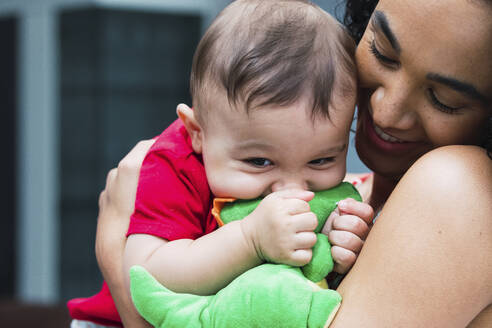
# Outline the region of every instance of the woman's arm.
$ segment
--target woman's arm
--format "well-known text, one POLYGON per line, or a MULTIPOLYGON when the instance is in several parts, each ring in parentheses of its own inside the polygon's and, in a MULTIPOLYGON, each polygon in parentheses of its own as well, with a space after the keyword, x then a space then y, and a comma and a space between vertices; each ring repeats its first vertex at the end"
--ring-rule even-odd
POLYGON ((108 174, 105 189, 101 194, 99 200, 99 213, 96 238, 96 255, 100 269, 104 278, 107 283, 123 323, 125 327, 151 327, 148 323, 140 317, 126 291, 124 282, 123 261, 123 255, 126 242, 126 233, 128 229, 129 220, 134 208, 135 197, 140 167, 146 153, 154 141, 146 140, 137 144, 132 150, 120 163, 117 169, 111 170, 108 174))
MULTIPOLYGON (((373 228, 356 263, 338 289, 343 298, 342 305, 331 327, 465 327, 492 303, 492 162, 481 148, 469 146, 451 146, 438 149, 427 154, 417 161, 402 179, 388 200, 373 228)), ((476 322, 490 326, 491 316, 484 312, 476 322)))
POLYGON ((468 328, 482 328, 491 327, 492 325, 492 304, 491 304, 476 317, 475 318, 467 327, 468 328))

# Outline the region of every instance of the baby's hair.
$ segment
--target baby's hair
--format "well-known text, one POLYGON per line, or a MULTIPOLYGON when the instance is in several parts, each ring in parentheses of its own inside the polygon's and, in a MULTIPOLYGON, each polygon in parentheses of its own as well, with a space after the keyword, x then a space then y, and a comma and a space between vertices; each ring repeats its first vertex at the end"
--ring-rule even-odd
POLYGON ((207 109, 206 103, 218 95, 217 91, 227 96, 230 105, 237 105, 239 101, 247 110, 268 105, 289 106, 304 96, 308 95, 312 105, 312 116, 321 115, 329 118, 329 107, 334 91, 343 96, 347 93, 355 94, 356 84, 356 69, 354 61, 355 44, 342 25, 316 5, 308 1, 296 0, 239 0, 234 2, 221 12, 209 28, 198 45, 193 61, 190 86, 193 103, 199 119, 205 117, 207 109))

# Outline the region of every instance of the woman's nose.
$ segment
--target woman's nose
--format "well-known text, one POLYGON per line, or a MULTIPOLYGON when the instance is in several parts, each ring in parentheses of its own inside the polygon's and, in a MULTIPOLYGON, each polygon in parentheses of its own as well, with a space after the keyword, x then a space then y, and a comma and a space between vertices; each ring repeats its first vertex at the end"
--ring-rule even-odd
POLYGON ((415 116, 412 110, 412 93, 409 88, 397 83, 389 86, 380 86, 372 93, 370 100, 373 122, 380 127, 386 129, 391 129, 406 130, 411 128, 415 122, 415 116))

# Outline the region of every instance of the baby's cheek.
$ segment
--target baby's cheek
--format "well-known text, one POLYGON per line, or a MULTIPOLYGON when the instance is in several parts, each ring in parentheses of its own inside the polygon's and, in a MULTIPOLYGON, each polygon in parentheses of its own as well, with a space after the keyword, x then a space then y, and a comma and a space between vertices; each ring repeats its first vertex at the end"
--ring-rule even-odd
POLYGON ((345 161, 334 167, 328 172, 324 174, 320 174, 316 180, 316 185, 313 189, 316 191, 328 189, 332 188, 336 186, 342 182, 345 176, 346 172, 345 165, 345 161))
POLYGON ((229 193, 230 191, 228 186, 227 188, 226 178, 224 175, 222 178, 213 175, 207 174, 207 178, 209 185, 210 188, 212 192, 215 197, 232 197, 229 193))
POLYGON ((209 184, 213 194, 217 197, 231 197, 239 199, 252 199, 260 196, 264 193, 265 185, 253 178, 239 174, 224 174, 220 176, 209 176, 209 184))

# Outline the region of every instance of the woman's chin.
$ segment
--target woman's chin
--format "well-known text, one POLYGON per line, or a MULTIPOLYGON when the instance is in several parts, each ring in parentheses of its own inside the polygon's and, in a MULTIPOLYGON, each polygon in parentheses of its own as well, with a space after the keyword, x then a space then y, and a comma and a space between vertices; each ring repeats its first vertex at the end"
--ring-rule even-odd
POLYGON ((387 178, 393 180, 397 180, 405 173, 409 166, 407 167, 399 167, 393 160, 388 158, 384 156, 380 156, 370 151, 371 150, 367 147, 358 143, 356 137, 356 150, 360 159, 370 170, 376 174, 387 178))
POLYGON ((370 113, 366 110, 359 111, 355 141, 356 150, 362 162, 375 173, 391 179, 399 179, 421 155, 432 149, 429 144, 422 142, 392 142, 387 140, 383 140, 376 131, 370 113))
POLYGON ((371 143, 369 138, 365 137, 364 131, 364 125, 360 124, 358 126, 355 138, 355 147, 360 160, 372 171, 377 174, 392 180, 398 180, 409 168, 416 160, 407 156, 399 156, 383 150, 371 143))

